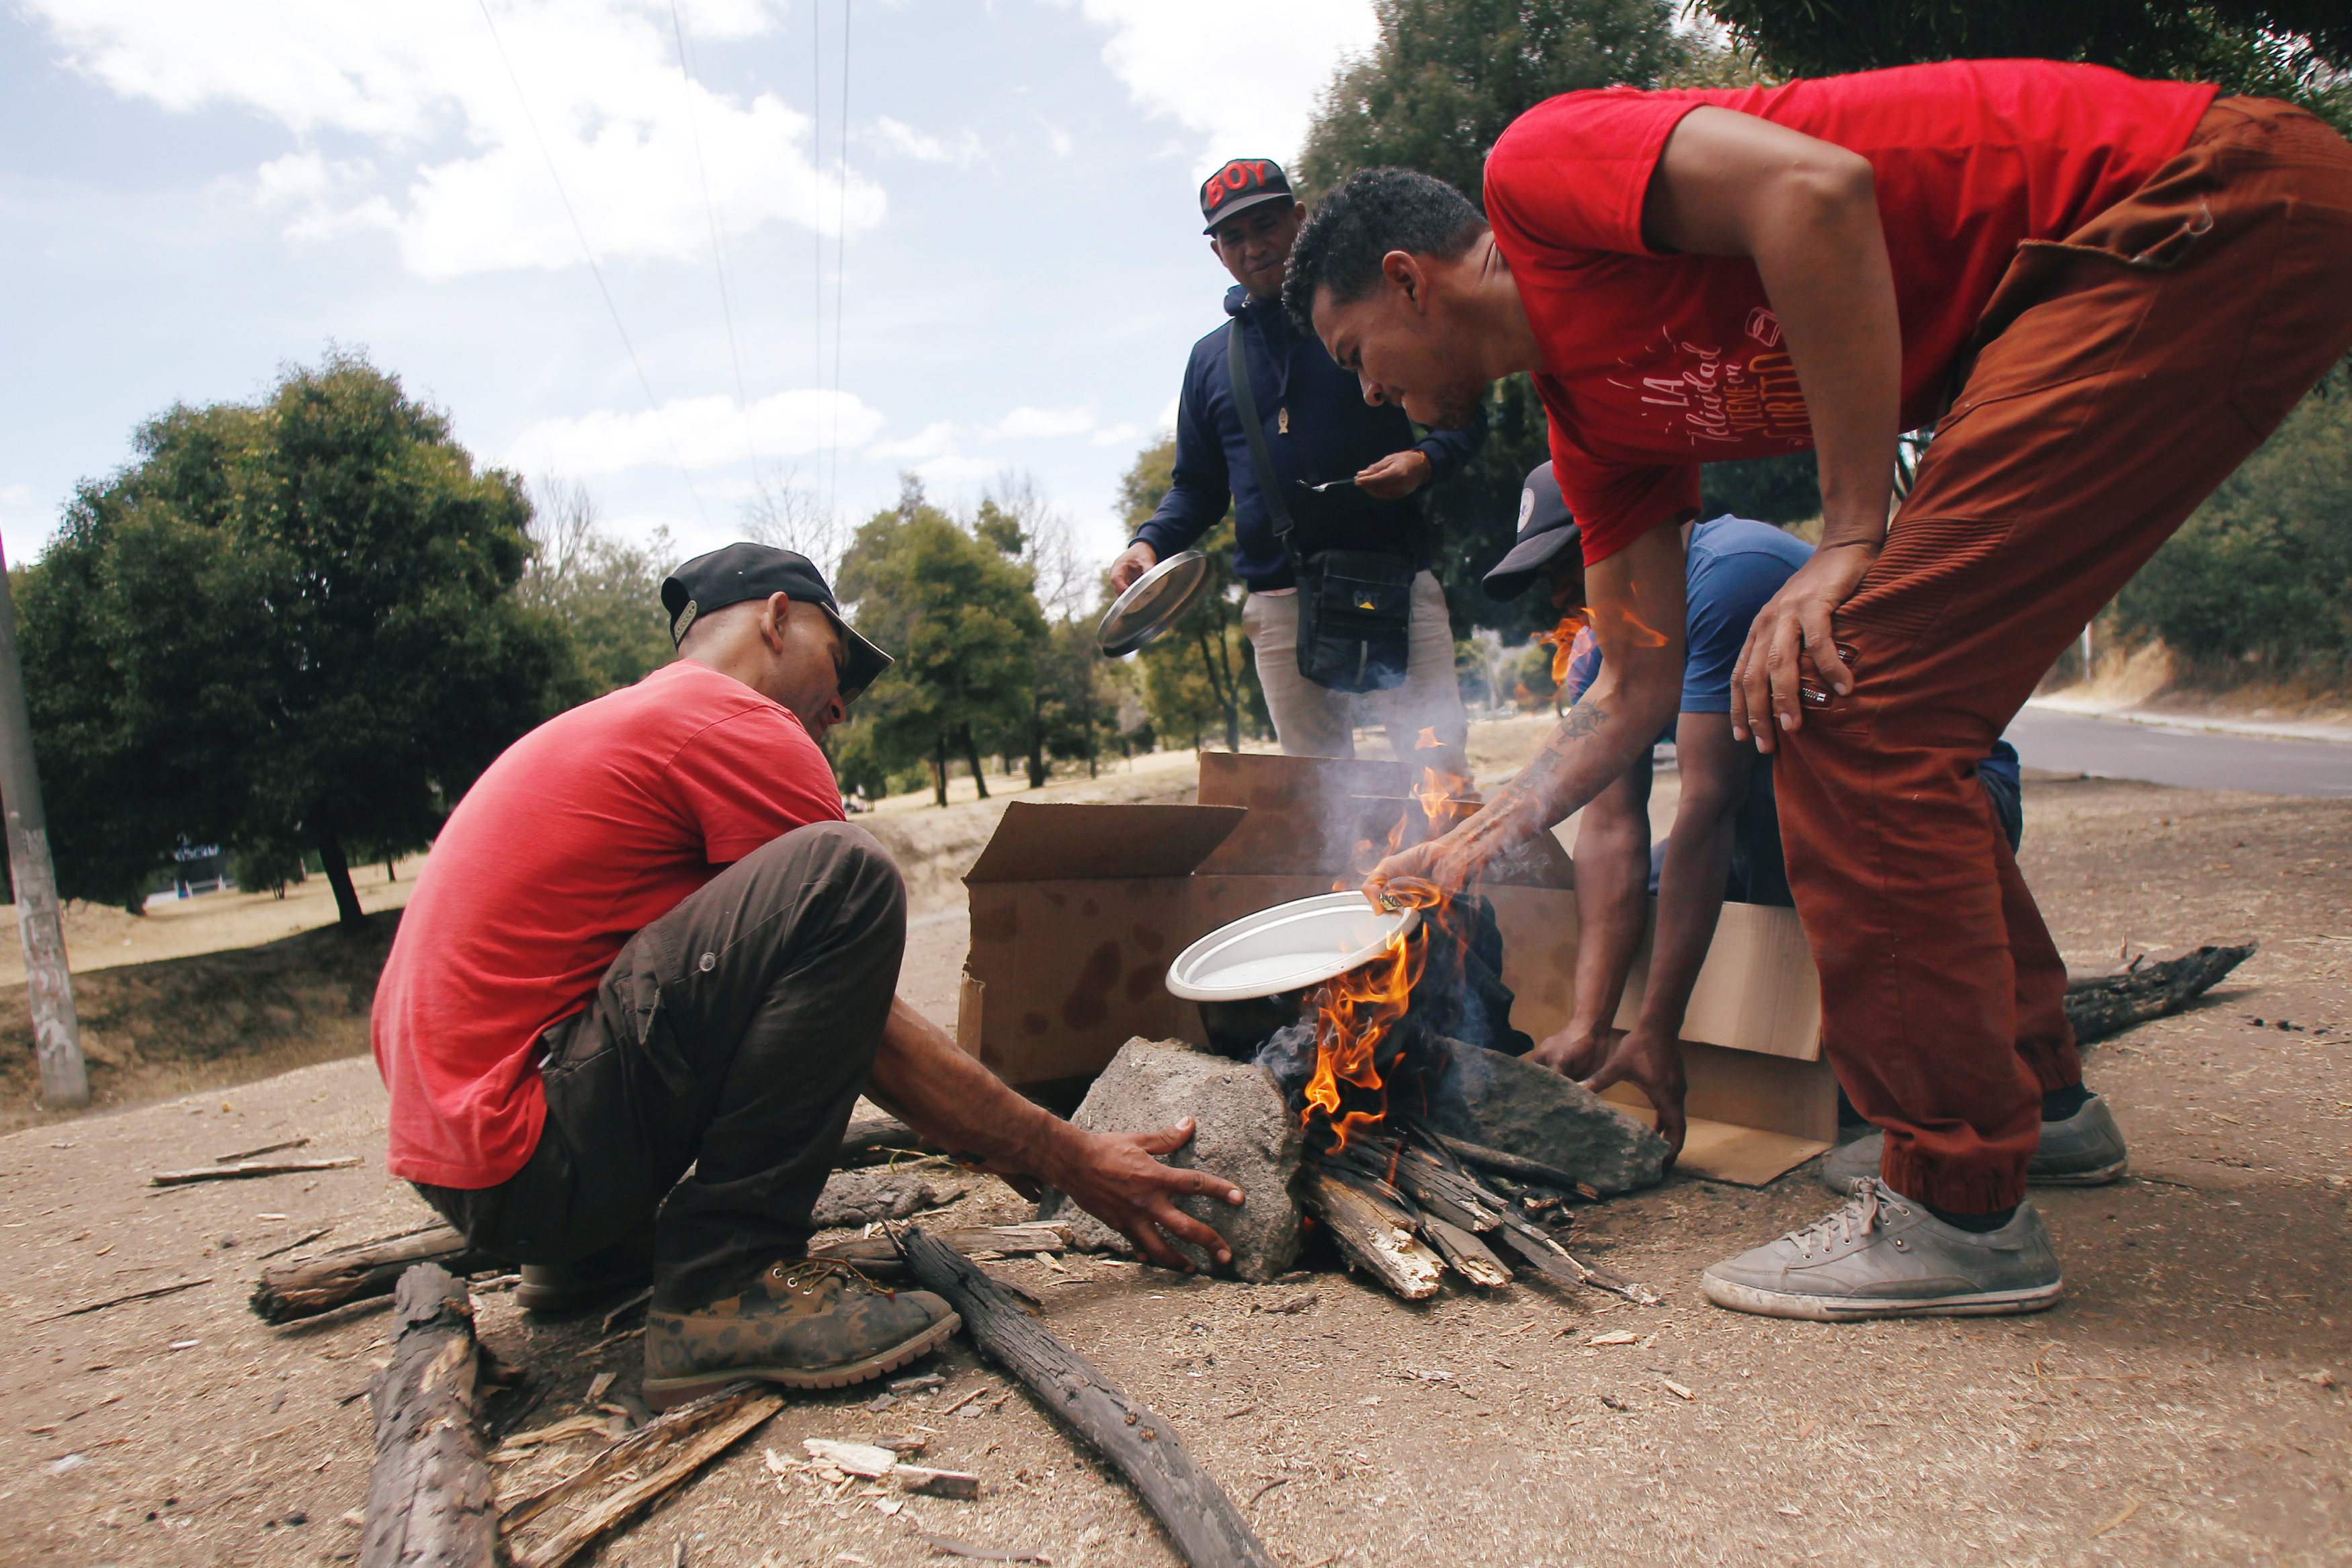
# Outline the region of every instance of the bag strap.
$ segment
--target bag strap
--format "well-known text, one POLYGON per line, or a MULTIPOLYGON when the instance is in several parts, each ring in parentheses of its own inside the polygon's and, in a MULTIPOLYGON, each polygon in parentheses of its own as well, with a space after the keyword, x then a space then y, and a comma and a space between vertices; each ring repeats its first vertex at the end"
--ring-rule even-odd
POLYGON ((1234 399, 1242 419, 1253 459, 1253 464, 1277 540, 1287 556, 1291 556, 1290 537, 1293 522, 1272 465, 1246 363, 1244 321, 1236 316, 1230 324, 1227 358, 1234 399))

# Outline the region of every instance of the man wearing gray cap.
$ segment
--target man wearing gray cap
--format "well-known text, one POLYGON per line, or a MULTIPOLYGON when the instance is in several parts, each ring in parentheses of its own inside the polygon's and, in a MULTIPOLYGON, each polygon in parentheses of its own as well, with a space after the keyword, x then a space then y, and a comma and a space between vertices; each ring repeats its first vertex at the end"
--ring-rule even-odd
POLYGON ((679 659, 636 684, 551 719, 502 753, 456 806, 418 878, 375 995, 372 1039, 391 1101, 389 1166, 484 1251, 524 1264, 523 1304, 557 1311, 651 1276, 644 1396, 663 1409, 742 1377, 813 1389, 876 1377, 939 1345, 958 1325, 945 1301, 922 1291, 881 1292, 846 1267, 805 1259, 812 1211, 856 1099, 867 1092, 923 1133, 994 1173, 1054 1186, 1128 1235, 1155 1261, 1181 1265, 1162 1229, 1230 1257, 1213 1230, 1171 1207, 1179 1195, 1243 1196, 1220 1178, 1158 1165, 1190 1129, 1106 1136, 1077 1130, 1019 1097, 895 995, 906 929, 899 873, 873 838, 842 821, 838 789, 819 742, 891 660, 846 624, 824 580, 803 556, 740 543, 681 565, 661 591, 679 659))

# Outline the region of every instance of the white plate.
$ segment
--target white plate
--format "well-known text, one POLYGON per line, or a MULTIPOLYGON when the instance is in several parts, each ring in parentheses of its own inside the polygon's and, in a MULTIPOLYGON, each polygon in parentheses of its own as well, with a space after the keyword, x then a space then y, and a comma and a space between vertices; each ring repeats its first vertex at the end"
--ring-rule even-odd
POLYGON ((1098 644, 1106 656, 1121 657, 1138 651, 1160 634, 1192 604, 1208 583, 1211 565, 1203 552, 1187 549, 1152 566, 1122 593, 1106 614, 1097 631, 1098 644))
POLYGON ((1385 914, 1372 907, 1360 892, 1341 892, 1286 903, 1235 921, 1190 945, 1171 964, 1165 982, 1171 994, 1188 1000, 1219 1002, 1268 997, 1305 988, 1345 973, 1378 956, 1395 936, 1411 934, 1420 923, 1418 909, 1385 914))

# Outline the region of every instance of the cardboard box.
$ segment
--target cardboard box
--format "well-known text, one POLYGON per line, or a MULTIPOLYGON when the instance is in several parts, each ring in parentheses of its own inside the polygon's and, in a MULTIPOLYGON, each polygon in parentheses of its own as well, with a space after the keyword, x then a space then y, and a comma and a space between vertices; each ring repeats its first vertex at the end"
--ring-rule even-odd
MULTIPOLYGON (((1203 753, 1198 804, 1012 804, 968 876, 971 936, 959 1009, 958 1041, 1009 1082, 1050 1103, 1072 1099, 1132 1035, 1206 1042, 1197 1008, 1166 991, 1166 968, 1187 944, 1235 918, 1287 900, 1355 885, 1402 822, 1401 842, 1418 841, 1423 821, 1402 768, 1391 763, 1203 753)), ((1827 1148, 1835 1133, 1835 1083, 1821 1057, 1818 984, 1793 911, 1727 904, 1685 1019, 1690 1128, 1682 1166, 1696 1174, 1753 1186, 1827 1148)), ((1548 834, 1484 883, 1502 932, 1514 1024, 1540 1040, 1569 1021, 1577 925, 1571 862, 1548 834)), ((1635 1017, 1646 969, 1646 946, 1628 984, 1620 1027, 1635 1017)), ((1647 1119, 1648 1107, 1630 1090, 1610 1096, 1647 1119)))

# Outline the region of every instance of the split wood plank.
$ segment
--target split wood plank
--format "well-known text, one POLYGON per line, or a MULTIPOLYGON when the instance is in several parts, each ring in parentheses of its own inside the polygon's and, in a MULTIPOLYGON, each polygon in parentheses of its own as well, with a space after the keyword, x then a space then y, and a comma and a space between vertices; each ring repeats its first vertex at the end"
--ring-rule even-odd
POLYGON ((1424 1213, 1423 1234, 1449 1265, 1473 1283, 1488 1288, 1499 1288, 1508 1284, 1513 1277, 1509 1270, 1475 1235, 1433 1215, 1424 1213))
POLYGON ((1274 1559, 1230 1499, 1198 1464, 1167 1420, 1128 1396, 1082 1356, 1026 1314, 1013 1298, 956 1250, 910 1227, 897 1232, 903 1253, 919 1283, 953 1303, 982 1352, 1025 1385, 1045 1410, 1119 1469, 1132 1481, 1192 1568, 1274 1568, 1274 1559))
POLYGON ((1536 1183, 1564 1192, 1577 1191, 1582 1184, 1579 1177, 1564 1170, 1536 1160, 1438 1134, 1432 1134, 1436 1142, 1465 1163, 1524 1181, 1536 1183))
POLYGON ((753 1382, 733 1384, 648 1421, 565 1477, 512 1502, 498 1523, 508 1539, 541 1514, 628 1470, 629 1485, 582 1511, 580 1517, 514 1558, 519 1568, 556 1568, 639 1507, 678 1484, 783 1406, 783 1396, 753 1382))
POLYGON ((482 1437, 476 1424, 476 1385, 478 1362, 470 1301, 462 1281, 430 1264, 408 1269, 394 1291, 398 1326, 390 1361, 372 1387, 376 1456, 366 1500, 359 1568, 491 1568, 500 1560, 493 1482, 482 1437))
POLYGON ((219 1164, 193 1169, 156 1173, 150 1177, 150 1186, 165 1187, 215 1181, 236 1180, 349 1168, 362 1164, 358 1155, 322 1159, 281 1161, 247 1161, 231 1164, 219 1164))
POLYGON ((390 1293, 404 1270, 419 1263, 434 1263, 459 1276, 497 1265, 500 1260, 472 1249, 460 1232, 446 1225, 436 1225, 392 1237, 352 1245, 264 1270, 250 1297, 249 1308, 267 1323, 281 1324, 313 1316, 356 1301, 390 1293))
POLYGON ((522 1501, 505 1514, 500 1529, 509 1536, 523 1524, 608 1478, 624 1479, 622 1488, 589 1505, 542 1541, 514 1553, 514 1568, 560 1568, 629 1518, 636 1511, 680 1485, 782 1408, 783 1398, 770 1389, 740 1383, 661 1416, 607 1448, 582 1470, 522 1501))
POLYGON ((1439 1290, 1444 1265, 1442 1259, 1415 1238, 1409 1224, 1399 1221, 1388 1203, 1325 1168, 1311 1166, 1302 1174, 1300 1197, 1323 1218, 1344 1254, 1393 1293, 1408 1301, 1426 1300, 1439 1290))
MULTIPOLYGON (((967 1257, 989 1253, 1013 1256, 1071 1250, 1074 1245, 1071 1228, 1059 1222, 1034 1222, 1009 1226, 961 1228, 941 1232, 935 1239, 967 1257)), ((866 1270, 890 1270, 904 1265, 896 1247, 887 1235, 845 1240, 811 1249, 811 1257, 839 1260, 866 1270)))

